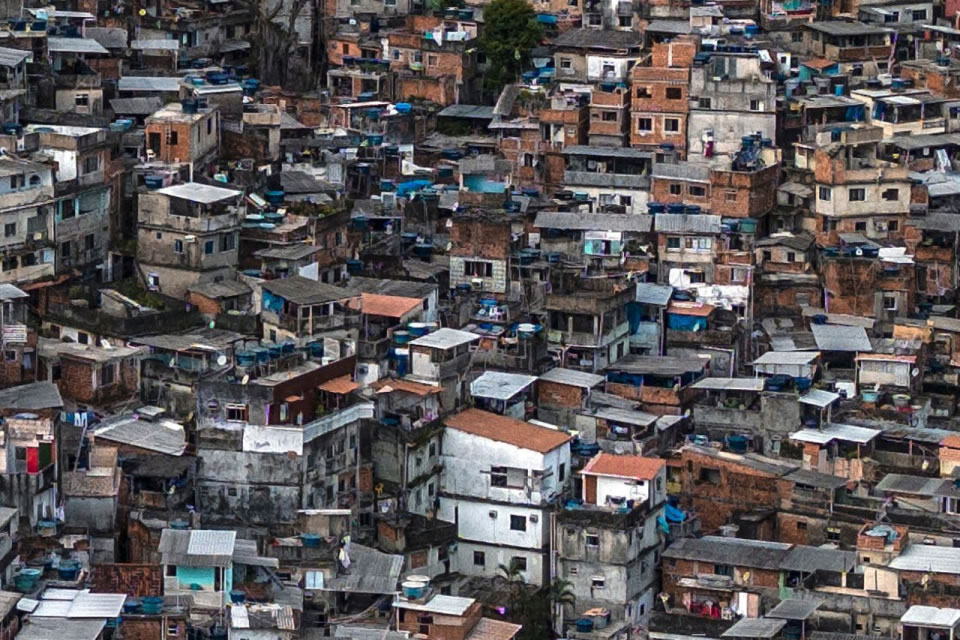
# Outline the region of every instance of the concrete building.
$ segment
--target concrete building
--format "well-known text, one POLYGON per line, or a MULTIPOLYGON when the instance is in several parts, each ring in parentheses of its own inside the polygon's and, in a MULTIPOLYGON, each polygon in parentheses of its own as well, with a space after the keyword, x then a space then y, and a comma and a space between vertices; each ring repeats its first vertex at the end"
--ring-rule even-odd
POLYGON ((576 611, 565 612, 575 618, 592 609, 603 608, 610 611, 612 625, 644 623, 653 612, 662 540, 657 529, 657 519, 662 517, 666 496, 665 461, 657 458, 599 453, 579 472, 581 485, 580 506, 560 511, 555 519, 559 576, 571 582, 576 599, 576 611))
POLYGON ((242 192, 198 183, 186 183, 140 194, 138 201, 138 231, 137 256, 143 278, 149 287, 171 297, 184 299, 190 286, 220 279, 233 279, 238 262, 238 234, 243 213, 242 192))
POLYGON ((475 409, 468 409, 446 419, 442 447, 443 470, 441 480, 439 519, 457 523, 459 541, 454 562, 462 574, 491 577, 497 574, 499 565, 512 566, 521 573, 528 584, 545 585, 549 574, 550 505, 562 494, 570 480, 570 436, 561 432, 475 409))

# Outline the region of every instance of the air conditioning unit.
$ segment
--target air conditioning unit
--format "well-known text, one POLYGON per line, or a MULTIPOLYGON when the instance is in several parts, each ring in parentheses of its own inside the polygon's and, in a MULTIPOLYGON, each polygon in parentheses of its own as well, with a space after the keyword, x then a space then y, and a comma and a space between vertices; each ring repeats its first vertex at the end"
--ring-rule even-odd
POLYGON ((482 288, 484 281, 482 278, 473 278, 472 280, 471 278, 471 283, 472 287, 477 288, 482 288))
POLYGON ((492 510, 488 512, 488 516, 493 519, 496 519, 498 516, 498 512, 494 510, 492 510))
POLYGON ((197 240, 196 236, 194 235, 186 235, 184 238, 185 242, 192 243, 196 242, 197 240))
POLYGON ((34 232, 33 234, 33 238, 35 241, 39 241, 43 239, 45 233, 41 232, 34 232))
POLYGON ((538 523, 539 519, 538 515, 534 514, 529 516, 529 521, 533 523, 538 523))

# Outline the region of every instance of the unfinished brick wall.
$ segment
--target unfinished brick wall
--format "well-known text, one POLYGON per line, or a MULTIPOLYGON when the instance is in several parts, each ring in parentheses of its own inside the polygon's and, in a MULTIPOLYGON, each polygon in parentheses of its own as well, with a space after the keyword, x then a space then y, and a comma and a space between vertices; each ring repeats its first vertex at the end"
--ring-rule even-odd
POLYGON ((539 381, 537 385, 537 399, 539 404, 547 406, 569 408, 578 408, 582 405, 583 391, 581 388, 568 385, 544 381, 539 381))
POLYGON ((104 593, 122 593, 139 598, 149 596, 163 596, 163 566, 156 564, 127 564, 113 563, 94 565, 91 569, 91 588, 93 592, 104 593))
POLYGON ((497 260, 506 260, 509 254, 511 239, 510 225, 505 221, 497 221, 463 217, 455 218, 450 234, 452 246, 449 253, 453 256, 474 257, 480 257, 497 260))
POLYGON ((196 292, 189 292, 187 296, 187 302, 204 314, 215 315, 220 314, 220 303, 216 300, 215 300, 196 292))

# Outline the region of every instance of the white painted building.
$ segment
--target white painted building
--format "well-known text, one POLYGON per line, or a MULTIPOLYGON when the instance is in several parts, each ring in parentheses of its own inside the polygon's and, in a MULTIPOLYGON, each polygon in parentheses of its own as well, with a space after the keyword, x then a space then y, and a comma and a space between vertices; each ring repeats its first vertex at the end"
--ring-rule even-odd
POLYGON ((541 585, 547 580, 551 504, 563 491, 569 479, 570 467, 569 434, 476 409, 469 409, 447 419, 442 448, 442 470, 439 518, 457 523, 459 541, 450 570, 466 575, 496 576, 500 565, 517 565, 528 584, 541 585))

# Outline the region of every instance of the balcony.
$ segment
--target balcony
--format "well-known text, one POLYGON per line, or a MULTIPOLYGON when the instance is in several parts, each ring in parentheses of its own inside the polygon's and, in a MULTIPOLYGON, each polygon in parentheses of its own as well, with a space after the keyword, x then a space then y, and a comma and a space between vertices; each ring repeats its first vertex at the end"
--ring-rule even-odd
POLYGON ((292 314, 282 314, 265 308, 261 314, 263 324, 272 324, 301 336, 306 336, 329 330, 352 328, 359 326, 359 317, 342 313, 326 316, 317 316, 302 318, 292 314))

